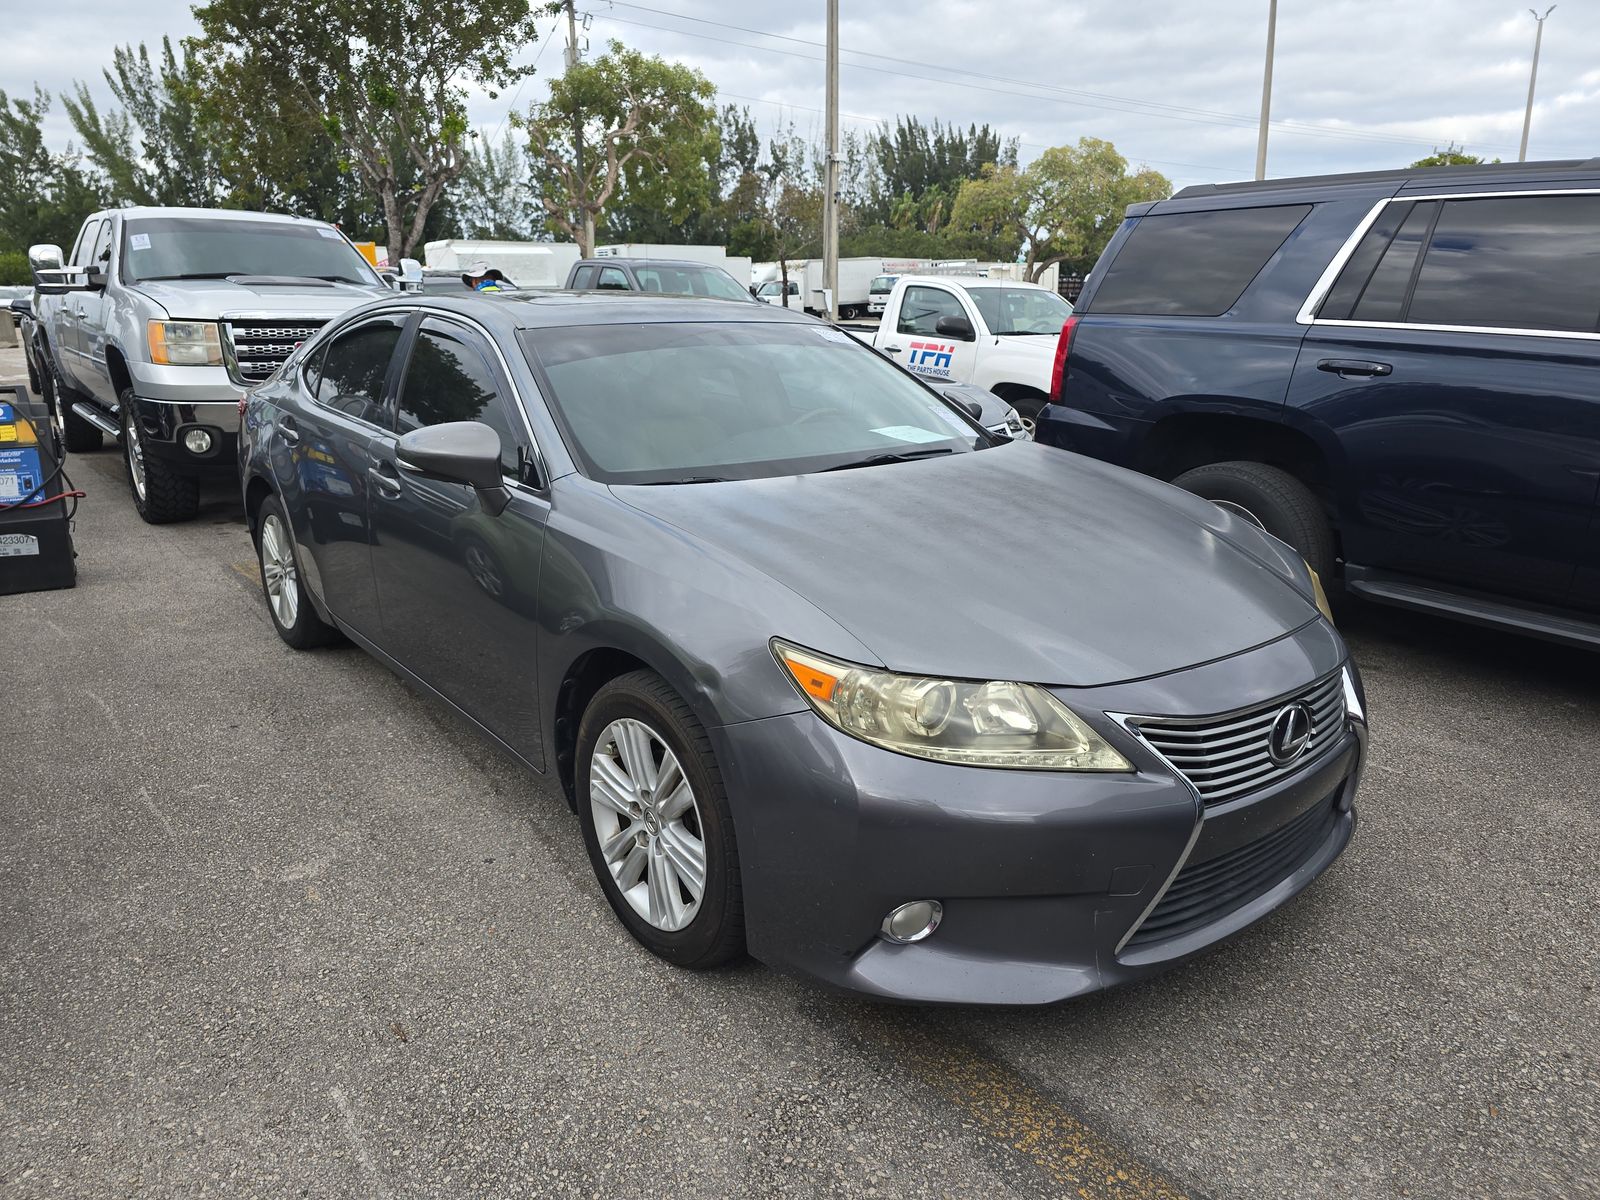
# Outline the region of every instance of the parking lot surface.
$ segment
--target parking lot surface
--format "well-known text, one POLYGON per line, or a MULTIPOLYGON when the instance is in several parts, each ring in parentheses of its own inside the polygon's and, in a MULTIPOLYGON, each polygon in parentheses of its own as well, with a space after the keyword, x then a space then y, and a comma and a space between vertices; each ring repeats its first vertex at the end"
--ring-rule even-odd
POLYGON ((0 1112, 0 1191, 7 1195, 874 1195, 886 1196, 1543 1197, 1600 1194, 1600 924, 1595 657, 1368 607, 1342 618, 1367 682, 1375 732, 1356 839, 1340 863, 1295 903, 1222 950, 1150 982, 1042 1012, 892 1009, 832 995, 753 965, 697 976, 660 964, 627 939, 593 881, 576 822, 552 782, 533 776, 355 648, 298 654, 279 643, 262 606, 253 554, 233 494, 219 489, 193 524, 149 528, 134 516, 115 449, 70 460, 85 499, 77 523, 80 581, 76 590, 0 598, 9 650, 8 791, 0 810, 0 1112))

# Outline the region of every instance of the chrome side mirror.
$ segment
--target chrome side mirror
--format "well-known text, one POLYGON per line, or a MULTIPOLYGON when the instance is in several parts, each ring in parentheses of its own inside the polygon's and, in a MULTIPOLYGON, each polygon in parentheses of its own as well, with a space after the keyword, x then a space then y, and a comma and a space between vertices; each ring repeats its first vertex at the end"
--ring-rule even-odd
POLYGON ((61 270, 63 266, 64 255, 60 247, 53 244, 36 244, 29 247, 27 254, 30 268, 34 271, 61 270))

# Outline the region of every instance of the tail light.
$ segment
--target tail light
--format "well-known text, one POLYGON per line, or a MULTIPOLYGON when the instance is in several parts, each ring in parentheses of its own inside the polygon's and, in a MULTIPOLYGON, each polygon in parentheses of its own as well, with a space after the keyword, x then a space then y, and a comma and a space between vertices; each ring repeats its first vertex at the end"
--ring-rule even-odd
POLYGON ((1059 403, 1064 383, 1067 363, 1074 329, 1080 317, 1075 313, 1066 317, 1059 335, 1053 363, 1049 399, 1051 403, 1059 403))

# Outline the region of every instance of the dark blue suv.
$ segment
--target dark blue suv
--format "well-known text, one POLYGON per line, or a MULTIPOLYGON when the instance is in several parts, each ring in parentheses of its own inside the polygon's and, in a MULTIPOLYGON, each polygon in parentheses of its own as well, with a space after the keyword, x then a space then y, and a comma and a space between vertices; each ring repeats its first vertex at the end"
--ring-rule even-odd
POLYGON ((1600 159, 1401 171, 1191 187, 1164 201, 1133 206, 1085 285, 1077 312, 1061 334, 1052 399, 1038 422, 1037 439, 1167 479, 1251 518, 1298 550, 1319 573, 1357 595, 1560 639, 1600 644, 1600 159))

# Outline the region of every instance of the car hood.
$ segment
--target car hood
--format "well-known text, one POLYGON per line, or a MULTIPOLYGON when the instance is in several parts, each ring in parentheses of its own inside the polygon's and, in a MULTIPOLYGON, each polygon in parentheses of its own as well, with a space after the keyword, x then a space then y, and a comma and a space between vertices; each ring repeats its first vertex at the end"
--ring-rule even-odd
POLYGON ((335 284, 326 287, 238 283, 226 280, 188 280, 171 282, 151 281, 135 284, 137 290, 165 308, 169 316, 180 319, 210 320, 268 315, 286 315, 330 319, 357 305, 395 293, 378 286, 335 284))
POLYGON ((1230 656, 1278 638, 1318 618, 1312 601, 1289 581, 1288 568, 1265 536, 1218 519, 1219 509, 1165 484, 1059 450, 1019 441, 975 453, 804 476, 710 484, 612 487, 623 501, 743 560, 809 601, 898 672, 979 679, 1010 679, 1056 686, 1094 686, 1147 677, 1230 656))

